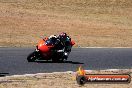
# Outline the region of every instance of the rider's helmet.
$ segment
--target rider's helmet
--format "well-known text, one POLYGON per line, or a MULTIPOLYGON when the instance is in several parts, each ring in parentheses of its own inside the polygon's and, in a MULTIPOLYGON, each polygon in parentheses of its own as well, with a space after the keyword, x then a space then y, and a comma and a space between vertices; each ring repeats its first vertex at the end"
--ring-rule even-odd
POLYGON ((64 32, 63 32, 58 36, 63 40, 65 40, 67 38, 67 34, 64 32))

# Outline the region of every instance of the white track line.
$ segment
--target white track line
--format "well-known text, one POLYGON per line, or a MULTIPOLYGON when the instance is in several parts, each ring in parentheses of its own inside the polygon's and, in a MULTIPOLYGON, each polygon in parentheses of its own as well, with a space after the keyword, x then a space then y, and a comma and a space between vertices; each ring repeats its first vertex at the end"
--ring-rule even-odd
MULTIPOLYGON (((17 75, 5 76, 8 77, 31 77, 39 75, 46 75, 44 74, 48 75, 49 73, 49 75, 54 74, 66 73, 75 74, 77 72, 71 71, 68 71, 64 72, 57 72, 47 73, 43 73, 29 74, 17 75)), ((105 70, 101 69, 103 70, 85 70, 86 72, 90 72, 90 73, 94 71, 104 71, 109 72, 114 71, 112 72, 116 72, 120 71, 118 72, 123 71, 132 72, 132 69, 103 69, 105 70)), ((2 77, 1 76, 1 78, 2 78, 2 77)))

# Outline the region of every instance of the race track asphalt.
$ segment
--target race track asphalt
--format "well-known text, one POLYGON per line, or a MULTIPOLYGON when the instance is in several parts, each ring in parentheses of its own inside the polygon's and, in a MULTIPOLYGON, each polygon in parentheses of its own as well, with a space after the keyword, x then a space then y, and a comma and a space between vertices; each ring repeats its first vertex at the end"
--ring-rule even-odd
POLYGON ((26 59, 28 54, 32 52, 36 48, 0 48, 0 73, 4 73, 8 75, 14 75, 31 74, 36 73, 55 72, 72 71, 76 71, 79 66, 82 65, 84 69, 89 70, 93 70, 98 69, 96 70, 103 69, 131 69, 132 67, 132 48, 73 48, 71 53, 69 57, 67 62, 62 63, 44 62, 46 61, 38 62, 32 62, 28 63, 26 59))

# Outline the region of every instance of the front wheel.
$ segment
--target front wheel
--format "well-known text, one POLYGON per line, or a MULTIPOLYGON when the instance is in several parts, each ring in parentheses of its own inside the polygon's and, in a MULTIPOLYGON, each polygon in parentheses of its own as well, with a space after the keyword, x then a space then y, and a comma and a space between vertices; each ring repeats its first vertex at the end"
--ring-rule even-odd
POLYGON ((34 62, 36 59, 37 58, 35 54, 35 51, 31 53, 27 56, 27 61, 30 62, 34 62))

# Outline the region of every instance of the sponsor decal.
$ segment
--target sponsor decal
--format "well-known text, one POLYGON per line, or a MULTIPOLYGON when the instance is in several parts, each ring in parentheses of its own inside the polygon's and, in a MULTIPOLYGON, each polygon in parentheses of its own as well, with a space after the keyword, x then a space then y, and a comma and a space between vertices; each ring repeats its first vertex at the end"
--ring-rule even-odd
POLYGON ((131 79, 131 76, 128 74, 86 74, 86 71, 81 68, 83 67, 80 66, 77 72, 76 79, 77 83, 80 85, 82 85, 86 83, 103 83, 101 82, 110 83, 130 83, 131 79))

